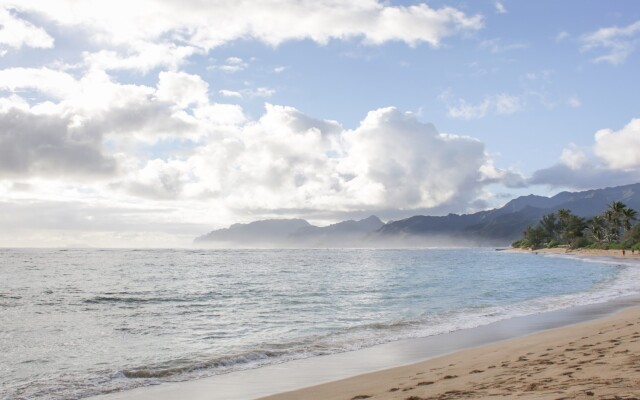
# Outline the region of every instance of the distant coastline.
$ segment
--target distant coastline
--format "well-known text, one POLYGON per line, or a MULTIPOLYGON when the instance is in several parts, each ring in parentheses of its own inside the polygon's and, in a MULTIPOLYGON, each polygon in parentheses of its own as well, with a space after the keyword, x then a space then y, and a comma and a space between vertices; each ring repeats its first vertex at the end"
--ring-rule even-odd
MULTIPOLYGON (((562 210, 570 210, 574 219, 581 221, 602 212, 613 202, 623 201, 626 206, 640 210, 640 182, 636 184, 577 192, 563 192, 551 197, 530 195, 518 197, 499 208, 469 214, 427 215, 415 215, 407 218, 385 222, 375 214, 361 220, 348 220, 325 226, 316 226, 303 219, 270 219, 234 224, 226 228, 213 230, 196 238, 194 244, 202 247, 225 248, 353 248, 371 247, 380 248, 431 247, 485 247, 506 246, 521 238, 524 232, 538 233, 539 229, 531 229, 546 216, 560 214, 562 210)), ((563 236, 556 235, 555 244, 562 244, 563 236)), ((533 248, 548 246, 537 245, 533 248)))

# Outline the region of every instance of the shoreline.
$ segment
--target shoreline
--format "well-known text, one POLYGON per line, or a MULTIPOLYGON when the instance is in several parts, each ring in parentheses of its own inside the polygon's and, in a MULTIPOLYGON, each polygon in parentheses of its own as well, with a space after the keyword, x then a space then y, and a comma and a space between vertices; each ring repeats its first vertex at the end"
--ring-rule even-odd
MULTIPOLYGON (((617 321, 621 310, 634 310, 630 318, 636 318, 640 333, 640 295, 626 298, 620 298, 604 303, 576 306, 554 311, 503 320, 486 325, 418 339, 406 339, 350 352, 309 358, 190 381, 162 384, 91 397, 95 400, 169 400, 187 398, 195 400, 234 399, 256 398, 274 400, 305 399, 351 399, 360 396, 371 396, 376 399, 406 399, 416 396, 414 400, 426 399, 475 398, 490 394, 473 394, 474 378, 482 376, 479 372, 472 374, 459 371, 499 371, 504 375, 509 373, 501 363, 493 368, 467 365, 464 360, 476 360, 481 353, 501 354, 499 349, 506 345, 514 349, 532 346, 531 338, 558 332, 564 337, 579 329, 589 332, 601 331, 603 322, 607 327, 612 318, 617 321), (439 365, 443 375, 409 385, 418 377, 436 373, 431 365, 439 365), (406 371, 414 371, 416 376, 396 382, 400 371, 406 375, 406 371), (440 365, 445 360, 459 360, 440 365), (435 379, 453 375, 457 378, 435 379)), ((611 253, 588 254, 565 253, 563 249, 545 249, 544 253, 560 255, 577 255, 602 261, 602 257, 613 258, 611 253)), ((510 249, 504 251, 530 253, 526 250, 510 249)), ((533 398, 539 398, 540 393, 532 391, 533 398)), ((640 360, 634 372, 640 372, 640 360)), ((544 340, 558 340, 555 335, 544 340)), ((631 354, 640 352, 634 348, 631 354)), ((608 340, 621 340, 613 337, 608 340)))
POLYGON ((544 248, 535 250, 531 250, 519 248, 507 248, 499 250, 508 253, 517 253, 540 254, 565 255, 568 256, 578 256, 588 258, 603 258, 601 257, 629 260, 636 260, 640 261, 640 250, 633 253, 630 250, 626 250, 623 256, 622 250, 612 249, 609 250, 581 248, 576 249, 560 248, 544 248))
POLYGON ((294 391, 261 398, 262 400, 327 399, 358 399, 407 400, 480 398, 493 397, 535 399, 544 398, 567 399, 635 399, 640 390, 640 355, 640 306, 635 305, 604 318, 567 326, 460 351, 444 356, 405 366, 388 369, 294 391))
POLYGON ((249 399, 272 400, 349 400, 369 398, 381 400, 472 399, 496 396, 500 397, 532 399, 614 399, 616 394, 621 399, 635 399, 634 394, 640 392, 640 379, 633 379, 640 370, 640 295, 629 298, 505 320, 480 327, 425 338, 405 340, 356 351, 312 358, 190 381, 169 383, 90 397, 91 400, 244 400, 249 399), (408 363, 397 361, 409 352, 417 359, 408 363), (354 360, 361 363, 360 367, 353 365, 354 360))

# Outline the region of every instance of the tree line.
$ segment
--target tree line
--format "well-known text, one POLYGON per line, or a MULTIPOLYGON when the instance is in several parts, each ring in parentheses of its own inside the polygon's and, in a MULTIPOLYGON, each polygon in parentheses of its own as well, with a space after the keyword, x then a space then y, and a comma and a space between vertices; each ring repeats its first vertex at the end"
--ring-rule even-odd
POLYGON ((638 211, 628 207, 622 201, 613 201, 603 213, 587 219, 572 214, 570 210, 564 209, 543 216, 536 226, 530 226, 523 232, 523 238, 513 243, 512 247, 536 249, 556 247, 560 246, 574 248, 584 247, 606 249, 633 249, 640 250, 640 224, 633 224, 638 218, 638 211))

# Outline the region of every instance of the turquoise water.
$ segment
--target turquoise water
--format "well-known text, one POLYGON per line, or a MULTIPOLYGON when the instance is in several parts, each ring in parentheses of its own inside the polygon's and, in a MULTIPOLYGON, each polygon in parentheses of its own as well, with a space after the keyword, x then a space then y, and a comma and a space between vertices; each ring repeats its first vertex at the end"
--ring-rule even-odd
POLYGON ((640 268, 615 261, 589 262, 580 259, 497 252, 492 249, 324 250, 81 250, 0 249, 0 399, 76 399, 107 392, 170 381, 180 381, 315 356, 358 349, 405 338, 428 336, 483 325, 494 321, 579 305, 600 302, 640 292, 640 268))

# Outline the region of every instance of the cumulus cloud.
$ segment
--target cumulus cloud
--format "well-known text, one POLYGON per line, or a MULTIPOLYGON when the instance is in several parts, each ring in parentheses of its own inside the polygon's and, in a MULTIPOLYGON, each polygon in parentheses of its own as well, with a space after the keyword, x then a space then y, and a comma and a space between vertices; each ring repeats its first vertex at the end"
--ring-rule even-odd
POLYGON ((504 93, 487 96, 479 103, 473 104, 461 98, 456 99, 450 91, 446 91, 438 97, 444 102, 447 107, 447 113, 450 118, 473 119, 483 118, 489 115, 504 115, 516 113, 524 108, 524 101, 521 97, 504 93))
POLYGON ((356 129, 344 129, 338 122, 312 118, 294 108, 267 104, 264 115, 258 121, 248 121, 229 130, 214 141, 195 149, 187 159, 151 160, 142 168, 122 179, 116 187, 135 195, 158 199, 209 199, 225 208, 237 211, 278 213, 283 210, 290 214, 316 212, 346 213, 367 210, 445 210, 468 209, 484 186, 499 182, 511 187, 521 187, 522 177, 513 171, 502 171, 494 167, 481 142, 472 138, 439 133, 433 125, 420 123, 414 114, 401 112, 394 108, 385 108, 371 111, 356 129))
MULTIPOLYGON (((0 98, 0 193, 17 202, 24 198, 44 200, 71 187, 76 191, 67 197, 76 199, 97 193, 104 202, 125 209, 128 204, 156 205, 161 202, 176 205, 176 209, 197 210, 200 216, 175 212, 172 217, 174 222, 186 217, 192 222, 202 222, 203 214, 231 220, 251 212, 257 218, 280 213, 291 215, 321 214, 327 216, 352 215, 379 210, 389 217, 418 212, 466 211, 479 205, 478 199, 487 185, 497 183, 518 188, 523 182, 518 172, 497 169, 481 142, 473 138, 441 133, 432 125, 419 122, 415 114, 402 112, 392 107, 370 111, 355 129, 345 129, 339 122, 314 118, 292 107, 267 104, 263 115, 256 120, 249 117, 239 105, 214 103, 209 98, 210 87, 200 76, 180 71, 161 71, 155 81, 135 85, 118 83, 108 73, 98 70, 72 73, 42 68, 14 68, 0 71, 0 89, 13 93, 0 98), (25 90, 36 92, 39 96, 20 97, 25 90), (101 177, 88 182, 87 177, 101 177)), ((270 96, 272 89, 258 88, 241 92, 243 96, 270 96)), ((504 106, 495 102, 495 112, 502 112, 504 106)))
MULTIPOLYGON (((141 147, 153 145, 170 137, 185 141, 195 141, 217 129, 246 121, 243 112, 237 106, 213 104, 208 101, 208 85, 200 77, 180 72, 160 72, 156 87, 140 85, 125 85, 114 82, 104 72, 92 71, 77 79, 67 73, 45 69, 15 68, 0 71, 0 89, 15 92, 9 96, 0 98, 0 179, 10 177, 54 177, 69 181, 99 176, 104 180, 139 168, 139 163, 123 156, 120 152, 134 152, 141 147), (29 102, 19 96, 24 89, 34 91, 45 97, 29 102)), ((162 181, 169 187, 169 177, 163 176, 162 181)), ((148 174, 139 175, 148 180, 148 174)))
POLYGON ((499 14, 503 14, 507 13, 507 10, 503 3, 500 1, 495 1, 494 5, 497 13, 499 14))
MULTIPOLYGON (((338 122, 315 119, 291 107, 267 105, 265 113, 257 121, 249 120, 239 105, 210 103, 208 84, 198 76, 178 71, 160 71, 156 86, 119 84, 104 72, 92 70, 77 78, 65 72, 25 68, 0 71, 0 87, 18 93, 25 88, 38 91, 53 98, 30 105, 17 95, 4 107, 6 119, 0 121, 5 133, 4 148, 14 156, 4 156, 3 171, 40 177, 49 174, 67 174, 74 170, 111 175, 111 189, 134 196, 157 199, 216 199, 230 209, 291 209, 344 210, 401 208, 406 209, 428 209, 450 204, 465 208, 484 185, 500 182, 508 186, 521 185, 517 173, 495 169, 479 140, 438 133, 434 126, 418 122, 415 115, 388 108, 371 111, 356 129, 344 129, 338 122), (157 157, 152 149, 164 140, 176 140, 185 143, 172 153, 157 157), (11 126, 13 114, 26 121, 24 126, 11 126), (134 153, 145 146, 151 148, 149 158, 134 153)), ((491 97, 491 110, 496 113, 513 112, 509 96, 491 97)), ((265 87, 241 92, 243 96, 268 96, 273 92, 265 87)))
POLYGON ((156 95, 159 100, 169 102, 174 102, 179 108, 185 108, 192 104, 206 104, 208 101, 208 84, 200 76, 189 74, 182 72, 161 72, 159 75, 159 81, 157 87, 156 95))
POLYGON ((198 120, 203 122, 212 126, 227 126, 240 125, 246 122, 247 118, 244 114, 243 110, 240 106, 232 104, 224 104, 214 103, 194 109, 194 115, 198 120))
POLYGON ((597 63, 602 62, 606 62, 615 65, 622 64, 636 49, 640 43, 640 20, 623 27, 610 27, 602 28, 590 33, 586 34, 581 37, 582 43, 582 51, 602 50, 604 53, 594 58, 593 61, 597 63))
POLYGON ((31 89, 36 90, 45 95, 54 97, 58 99, 66 98, 74 92, 78 90, 78 84, 74 77, 65 72, 50 69, 45 67, 41 68, 19 68, 9 68, 0 70, 0 90, 17 91, 24 89, 31 89))
POLYGON ((620 185, 634 183, 640 180, 640 119, 635 119, 618 131, 604 129, 597 131, 591 153, 579 148, 574 143, 562 150, 559 162, 554 166, 536 171, 528 182, 532 184, 544 184, 557 187, 570 187, 580 189, 620 185))
MULTIPOLYGON (((446 205, 466 209, 484 185, 497 182, 517 187, 517 177, 510 171, 501 171, 493 167, 482 143, 475 139, 440 133, 432 125, 420 123, 415 115, 388 108, 371 111, 356 129, 344 129, 338 122, 313 118, 293 108, 267 104, 265 112, 257 121, 248 119, 239 105, 211 103, 208 96, 209 86, 199 76, 177 71, 160 71, 156 86, 126 85, 114 82, 105 72, 91 71, 79 77, 46 69, 19 69, 0 72, 0 86, 17 92, 26 87, 52 97, 30 105, 16 94, 0 105, 4 113, 0 125, 4 133, 2 174, 21 176, 68 176, 73 174, 102 174, 109 177, 111 191, 156 200, 193 200, 212 199, 226 209, 245 210, 323 210, 350 211, 368 209, 434 209, 446 205), (164 140, 182 141, 183 145, 160 157, 154 154, 154 146, 161 146, 164 140), (50 77, 67 82, 63 90, 50 82, 50 77), (138 152, 141 148, 150 153, 146 158, 138 152)), ((502 112, 504 107, 496 99, 495 112, 502 112)))
POLYGON ((181 64, 189 57, 195 54, 199 51, 197 47, 185 45, 180 45, 166 41, 162 41, 157 43, 143 42, 128 43, 129 50, 125 52, 118 52, 114 50, 102 50, 95 52, 84 52, 84 64, 90 68, 104 70, 137 70, 145 73, 155 68, 160 67, 169 68, 173 70, 178 69, 181 64))
POLYGON ((480 169, 481 177, 482 175, 481 182, 487 184, 498 183, 510 188, 522 188, 528 186, 526 179, 520 172, 510 169, 499 169, 495 167, 493 160, 489 158, 480 169))
POLYGON ((161 72, 158 77, 158 85, 154 87, 144 85, 122 84, 113 81, 111 77, 102 71, 91 70, 77 79, 65 72, 55 71, 45 68, 13 68, 0 71, 0 89, 10 90, 18 94, 23 90, 32 90, 46 97, 43 101, 33 100, 31 106, 21 97, 14 95, 13 100, 7 107, 16 107, 23 103, 22 108, 30 108, 30 113, 53 115, 69 120, 70 126, 98 133, 102 135, 117 134, 124 140, 141 140, 152 142, 171 136, 177 136, 195 138, 203 133, 196 128, 192 116, 182 110, 188 106, 208 105, 208 84, 198 76, 179 72, 161 72))
POLYGON ((37 27, 31 23, 15 15, 10 9, 0 6, 0 48, 5 47, 18 49, 24 46, 35 48, 51 48, 54 44, 54 40, 44 29, 37 27))
POLYGON ((39 115, 13 108, 0 112, 0 176, 10 176, 8 177, 37 175, 50 176, 69 176, 80 177, 90 175, 109 175, 115 171, 115 162, 113 158, 103 152, 101 146, 101 137, 91 132, 82 132, 72 126, 70 119, 61 116, 39 115))
POLYGON ((573 170, 577 170, 583 167, 588 164, 588 160, 587 155, 574 144, 573 143, 567 148, 563 149, 560 158, 560 162, 566 166, 573 170))
POLYGON ((640 119, 634 119, 617 132, 610 129, 602 129, 595 133, 594 153, 612 169, 635 169, 640 168, 640 119))
POLYGON ((479 170, 485 160, 484 145, 473 138, 439 134, 433 125, 419 123, 413 114, 402 113, 391 107, 370 112, 357 129, 345 135, 350 145, 348 157, 342 162, 339 169, 344 173, 356 175, 354 179, 346 182, 348 192, 359 198, 361 202, 373 202, 386 206, 393 205, 400 208, 425 207, 435 207, 447 202, 455 202, 458 197, 473 195, 479 184, 480 175, 479 170))
MULTIPOLYGON (((197 52, 203 52, 238 39, 254 39, 275 46, 290 40, 311 40, 323 45, 332 40, 359 40, 367 44, 376 45, 392 41, 401 41, 413 46, 424 43, 437 47, 445 37, 461 33, 477 31, 483 27, 483 18, 478 15, 468 15, 453 7, 432 8, 425 4, 405 6, 393 6, 377 0, 364 0, 342 3, 329 0, 303 1, 267 0, 258 2, 242 2, 223 0, 204 1, 192 6, 170 0, 139 0, 133 8, 130 2, 122 0, 106 2, 98 0, 75 1, 65 0, 54 2, 43 0, 4 0, 6 6, 25 13, 33 12, 49 22, 67 28, 78 29, 86 34, 89 40, 111 49, 85 53, 87 64, 106 69, 137 69, 148 71, 156 66, 177 67, 186 57, 197 52)), ((239 67, 228 64, 232 69, 239 67)))

